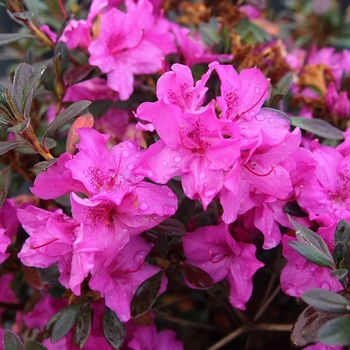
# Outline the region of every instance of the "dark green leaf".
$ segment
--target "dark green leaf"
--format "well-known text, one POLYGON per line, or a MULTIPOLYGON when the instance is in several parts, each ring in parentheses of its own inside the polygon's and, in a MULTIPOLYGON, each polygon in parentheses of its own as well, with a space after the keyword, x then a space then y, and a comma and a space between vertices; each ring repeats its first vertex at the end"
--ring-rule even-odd
POLYGON ((87 108, 88 108, 91 103, 91 102, 86 100, 82 100, 74 103, 68 107, 54 119, 45 132, 43 139, 44 139, 51 134, 58 130, 64 125, 74 118, 81 114, 87 108))
POLYGON ((33 65, 34 72, 33 73, 29 79, 25 82, 22 92, 22 99, 21 110, 23 111, 23 115, 27 117, 29 116, 31 106, 35 87, 38 82, 47 68, 47 64, 43 65, 41 61, 40 65, 36 64, 33 65))
POLYGON ((350 301, 341 295, 331 291, 317 288, 315 289, 311 289, 303 293, 301 297, 306 303, 317 310, 332 313, 349 313, 350 309, 350 301))
POLYGON ((61 310, 50 319, 45 328, 50 332, 51 330, 51 337, 50 335, 51 342, 56 342, 66 336, 73 326, 76 321, 83 303, 78 303, 80 304, 70 305, 66 307, 61 310))
POLYGON ((67 69, 64 74, 64 79, 67 83, 69 85, 79 82, 86 78, 94 69, 95 68, 88 64, 82 65, 84 64, 81 65, 72 67, 67 69))
POLYGON ((30 19, 34 16, 34 13, 29 11, 24 11, 26 12, 17 12, 12 14, 15 19, 23 20, 30 19))
POLYGON ((195 201, 188 198, 189 197, 184 197, 184 198, 178 208, 176 215, 177 220, 179 220, 186 227, 190 219, 193 215, 195 210, 196 203, 195 201))
POLYGON ((343 140, 343 136, 342 131, 333 126, 325 121, 320 119, 313 119, 301 117, 292 117, 292 126, 299 127, 304 130, 325 138, 335 140, 343 140))
POLYGON ((283 99, 284 95, 283 93, 275 93, 277 94, 273 94, 269 100, 269 103, 270 107, 276 107, 279 102, 283 99))
POLYGON ((8 151, 20 146, 27 146, 28 144, 24 141, 0 141, 0 155, 4 154, 4 153, 8 152, 8 151))
POLYGON ((26 119, 21 122, 21 123, 16 125, 12 127, 8 127, 7 130, 7 131, 11 132, 10 131, 17 133, 21 133, 25 131, 30 124, 30 118, 26 118, 26 119))
POLYGON ((335 264, 336 268, 343 268, 344 266, 345 261, 344 261, 346 254, 346 249, 345 245, 341 242, 338 242, 335 246, 333 252, 333 257, 335 264))
POLYGON ((343 318, 338 318, 330 321, 323 326, 319 331, 317 335, 317 340, 325 344, 332 345, 341 345, 345 346, 350 344, 350 317, 341 317, 343 318))
POLYGON ((167 257, 169 249, 169 243, 168 238, 165 234, 159 233, 157 234, 156 247, 158 252, 160 256, 160 257, 165 258, 167 257))
POLYGON ((184 273, 185 276, 188 282, 195 287, 201 289, 208 289, 212 287, 213 285, 213 281, 211 277, 208 273, 201 269, 195 266, 184 263, 182 266, 184 273))
POLYGON ((3 344, 4 350, 22 350, 24 349, 22 343, 17 335, 12 332, 13 331, 7 330, 4 333, 3 340, 3 344))
POLYGON ((302 256, 309 261, 319 266, 326 267, 332 269, 334 268, 333 264, 326 255, 317 249, 311 246, 306 245, 302 243, 295 241, 289 241, 288 244, 294 249, 302 256))
POLYGON ((59 54, 61 57, 61 63, 62 71, 64 71, 67 69, 69 62, 69 52, 67 46, 64 42, 61 41, 56 44, 55 49, 54 53, 56 58, 59 54))
POLYGON ((317 333, 324 324, 330 320, 341 317, 339 314, 333 314, 325 312, 320 312, 309 306, 302 312, 292 327, 290 339, 293 345, 299 347, 303 347, 317 342, 317 333))
POLYGON ((295 228, 296 236, 299 242, 302 244, 312 248, 318 251, 324 255, 328 260, 331 265, 333 265, 334 264, 332 256, 324 240, 317 234, 311 230, 309 228, 305 227, 297 222, 289 216, 288 217, 289 219, 295 228))
POLYGON ((119 319, 115 312, 106 307, 104 312, 103 323, 103 331, 105 338, 108 342, 114 349, 118 350, 122 347, 125 337, 125 326, 119 319))
POLYGON ((289 72, 280 79, 276 85, 276 93, 280 93, 285 94, 289 91, 291 86, 292 86, 294 74, 293 72, 289 72))
POLYGON ((37 163, 32 167, 35 169, 44 171, 45 170, 51 166, 55 163, 56 163, 58 159, 56 158, 46 161, 42 161, 37 163))
POLYGON ((12 173, 11 169, 11 165, 9 165, 7 166, 1 170, 0 175, 0 209, 7 197, 8 191, 11 184, 12 173))
POLYGON ((298 201, 287 202, 283 209, 284 212, 291 215, 298 217, 308 217, 308 213, 304 212, 298 203, 296 202, 298 201))
POLYGON ((347 220, 343 219, 339 221, 336 229, 334 239, 336 244, 339 242, 343 242, 345 246, 350 240, 350 226, 347 220))
POLYGON ((49 350, 46 347, 39 343, 35 341, 30 340, 25 342, 24 347, 25 350, 49 350))
POLYGON ((59 276, 60 278, 60 273, 58 269, 57 263, 56 263, 47 268, 37 268, 37 272, 40 277, 44 283, 48 284, 52 286, 61 286, 61 285, 58 281, 59 276))
POLYGON ((140 285, 136 291, 131 302, 131 316, 134 318, 139 316, 147 312, 151 308, 155 301, 158 295, 162 281, 163 271, 159 271, 158 273, 149 278, 140 285))
POLYGON ((0 46, 2 45, 6 45, 10 43, 15 42, 21 39, 34 38, 34 36, 27 33, 1 33, 0 36, 0 46))
POLYGON ((7 126, 12 119, 10 112, 8 111, 6 107, 0 104, 0 116, 1 116, 6 120, 2 123, 7 126))
POLYGON ((264 107, 260 109, 263 111, 265 111, 271 113, 271 116, 276 119, 280 118, 284 120, 288 121, 288 123, 291 123, 291 118, 285 113, 281 111, 274 108, 266 107, 264 107))
POLYGON ((343 268, 339 268, 341 269, 338 269, 331 271, 330 275, 334 277, 335 277, 340 280, 344 278, 348 274, 348 270, 343 268))
POLYGON ((154 231, 167 235, 174 236, 183 236, 186 232, 186 227, 179 221, 173 218, 169 218, 153 228, 154 231))
POLYGON ((83 347, 87 340, 91 330, 92 318, 92 311, 89 302, 81 311, 78 317, 74 336, 75 343, 77 344, 80 349, 83 348, 83 347))

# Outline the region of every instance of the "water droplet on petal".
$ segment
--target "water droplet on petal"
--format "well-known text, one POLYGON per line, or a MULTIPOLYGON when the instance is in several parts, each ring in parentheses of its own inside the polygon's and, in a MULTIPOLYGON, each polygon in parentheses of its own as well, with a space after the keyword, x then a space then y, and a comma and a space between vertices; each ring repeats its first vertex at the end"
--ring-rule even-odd
POLYGON ((173 158, 174 162, 176 163, 180 163, 182 160, 183 159, 179 156, 177 156, 173 158))
POLYGON ((201 180, 205 179, 206 175, 205 177, 205 172, 201 172, 199 175, 199 179, 201 180))
POLYGON ((128 151, 124 150, 122 153, 122 156, 125 158, 129 157, 130 153, 128 151))
POLYGON ((320 286, 322 286, 320 287, 326 290, 330 290, 331 288, 328 282, 323 281, 320 286))
POLYGON ((265 120, 265 116, 261 115, 259 115, 259 114, 255 116, 255 119, 258 121, 264 121, 265 120))
POLYGON ((129 142, 128 141, 127 146, 131 149, 135 148, 134 147, 133 143, 129 142))
POLYGON ((171 198, 174 198, 175 196, 175 194, 174 193, 170 191, 170 192, 167 193, 167 196, 171 198))
POLYGON ((162 163, 163 166, 167 166, 168 162, 167 164, 167 161, 164 160, 162 163))
POLYGON ((256 88, 254 90, 256 94, 259 94, 260 93, 260 89, 256 88))
POLYGON ((148 209, 149 205, 147 203, 143 202, 139 205, 140 210, 144 210, 143 211, 148 209))
POLYGON ((132 170, 134 167, 134 165, 132 164, 128 164, 127 168, 130 170, 132 170))

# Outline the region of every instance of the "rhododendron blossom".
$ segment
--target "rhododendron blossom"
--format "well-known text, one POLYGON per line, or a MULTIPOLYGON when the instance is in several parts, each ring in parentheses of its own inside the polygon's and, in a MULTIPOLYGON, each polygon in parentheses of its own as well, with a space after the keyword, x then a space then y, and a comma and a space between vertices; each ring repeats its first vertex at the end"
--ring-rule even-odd
POLYGON ((201 227, 192 233, 188 233, 184 236, 183 245, 187 263, 198 267, 209 273, 212 278, 214 283, 218 282, 225 278, 228 282, 230 286, 230 293, 229 300, 234 307, 244 310, 245 304, 248 300, 252 292, 252 277, 256 271, 265 265, 255 258, 255 253, 256 249, 254 245, 241 242, 236 242, 230 233, 228 226, 224 223, 217 226, 209 226, 201 227))

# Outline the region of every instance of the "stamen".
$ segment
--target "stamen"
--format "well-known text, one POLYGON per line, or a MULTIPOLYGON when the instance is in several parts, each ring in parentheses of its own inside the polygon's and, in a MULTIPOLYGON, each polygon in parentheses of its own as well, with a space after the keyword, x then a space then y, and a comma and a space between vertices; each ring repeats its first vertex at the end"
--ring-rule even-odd
POLYGON ((243 166, 253 174, 257 176, 263 177, 266 176, 270 175, 276 167, 276 165, 272 165, 272 166, 270 171, 264 174, 260 174, 255 172, 246 165, 243 166))
POLYGON ((285 202, 293 202, 299 199, 302 192, 303 186, 304 185, 299 185, 300 190, 298 195, 295 197, 291 199, 287 199, 289 200, 285 199, 277 198, 279 200, 285 202))
POLYGON ((58 240, 58 238, 56 238, 52 240, 39 246, 35 246, 35 247, 31 245, 30 246, 29 248, 32 249, 38 249, 48 245, 58 240))
POLYGON ((247 110, 243 112, 239 115, 236 116, 236 118, 239 118, 253 109, 260 103, 263 97, 268 89, 271 79, 267 79, 268 84, 267 85, 263 93, 260 97, 258 101, 252 106, 247 110))

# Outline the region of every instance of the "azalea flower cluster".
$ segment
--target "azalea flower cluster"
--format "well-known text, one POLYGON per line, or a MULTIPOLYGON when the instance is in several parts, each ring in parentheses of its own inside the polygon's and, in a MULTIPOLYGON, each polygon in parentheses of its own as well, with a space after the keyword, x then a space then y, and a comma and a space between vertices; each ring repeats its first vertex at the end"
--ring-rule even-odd
MULTIPOLYGON (((181 350, 186 337, 156 325, 161 306, 149 310, 156 299, 165 298, 170 306, 178 302, 175 283, 194 290, 220 287, 234 308, 245 310, 253 293, 253 279, 258 270, 276 275, 275 266, 271 271, 267 256, 281 248, 279 258, 280 287, 285 294, 298 298, 312 287, 338 292, 344 290, 344 284, 326 267, 314 265, 293 248, 298 234, 287 213, 298 223, 311 228, 323 239, 331 254, 335 251, 334 233, 341 218, 350 222, 350 147, 348 82, 350 51, 312 45, 310 51, 269 37, 275 35, 276 27, 263 18, 264 12, 255 5, 212 4, 210 9, 200 2, 177 5, 154 0, 92 0, 90 8, 75 20, 65 15, 63 3, 59 1, 66 23, 57 31, 46 25, 39 26, 26 17, 25 24, 41 42, 55 51, 50 70, 55 76, 55 84, 39 74, 25 78, 15 73, 12 92, 0 85, 0 121, 10 132, 2 153, 13 152, 4 163, 22 175, 27 171, 31 194, 0 200, 0 262, 4 268, 0 278, 0 302, 22 307, 10 286, 17 281, 9 274, 21 269, 29 285, 30 311, 16 313, 10 328, 27 340, 27 332, 49 349, 79 349, 79 321, 56 342, 44 338, 50 324, 61 311, 81 304, 81 310, 91 309, 93 316, 83 348, 181 350), (19 138, 32 142, 26 133, 28 125, 41 135, 46 123, 49 127, 40 141, 47 161, 43 167, 32 164, 23 170, 27 163, 8 142, 18 142, 19 138), (69 128, 63 129, 62 113, 68 115, 74 101, 93 100, 90 111, 98 116, 93 123, 91 115, 81 108, 73 117, 83 115, 69 128), (107 335, 105 309, 114 312, 125 337, 123 344, 116 345, 107 335), (54 284, 62 292, 56 299, 51 283, 41 281, 42 273, 52 269, 60 274, 54 284), (139 294, 152 304, 133 320, 133 301, 139 294), (33 97, 32 116, 15 125, 5 120, 8 114, 29 114, 33 97), (60 142, 51 155, 44 138, 54 134, 60 142), (41 78, 48 90, 37 96, 30 92, 41 78), (267 35, 254 44, 252 35, 265 26, 267 35), (161 275, 158 289, 151 283, 146 283, 161 275), (310 122, 295 123, 295 114, 310 122), (335 138, 329 137, 323 128, 337 133, 335 138), (320 119, 331 124, 311 124, 320 119), (65 141, 66 152, 59 151, 65 141), (281 99, 288 93, 287 102, 281 99)), ((29 14, 9 5, 9 10, 19 21, 29 14)), ((339 349, 317 343, 306 348, 310 350, 339 349)), ((6 187, 6 169, 0 173, 0 186, 6 187)), ((3 192, 10 197, 16 191, 8 186, 3 192)), ((4 341, 8 335, 0 328, 4 341)))

